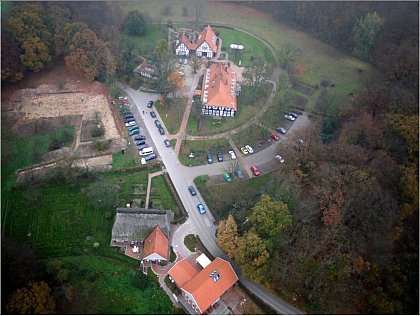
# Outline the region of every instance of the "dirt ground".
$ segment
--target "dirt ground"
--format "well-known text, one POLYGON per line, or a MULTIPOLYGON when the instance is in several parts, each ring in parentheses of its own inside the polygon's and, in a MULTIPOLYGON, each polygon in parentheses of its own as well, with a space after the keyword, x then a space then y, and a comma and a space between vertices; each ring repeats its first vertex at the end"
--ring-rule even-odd
POLYGON ((25 123, 31 120, 43 118, 55 118, 65 116, 82 116, 83 120, 89 120, 96 119, 98 113, 105 127, 105 139, 112 139, 120 138, 109 103, 107 91, 105 86, 98 82, 90 82, 72 73, 61 63, 48 70, 38 74, 34 73, 29 74, 23 81, 15 85, 7 87, 2 90, 2 111, 11 114, 18 120, 18 125, 25 123))
POLYGON ((230 307, 233 314, 240 315, 249 315, 256 314, 261 315, 265 312, 255 303, 252 300, 237 284, 220 298, 230 307))

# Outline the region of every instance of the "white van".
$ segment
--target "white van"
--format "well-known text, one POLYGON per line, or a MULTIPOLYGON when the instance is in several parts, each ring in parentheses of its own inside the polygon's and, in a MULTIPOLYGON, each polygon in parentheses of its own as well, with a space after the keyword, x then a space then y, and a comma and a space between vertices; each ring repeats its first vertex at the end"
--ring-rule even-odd
POLYGON ((139 151, 139 153, 141 156, 145 156, 153 153, 154 152, 152 147, 146 147, 139 151))

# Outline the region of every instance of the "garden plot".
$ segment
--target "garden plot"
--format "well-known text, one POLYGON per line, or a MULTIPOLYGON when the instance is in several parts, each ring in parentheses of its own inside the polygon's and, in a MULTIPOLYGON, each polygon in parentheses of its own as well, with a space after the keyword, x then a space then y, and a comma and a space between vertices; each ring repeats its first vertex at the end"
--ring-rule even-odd
POLYGON ((294 105, 298 108, 303 109, 305 105, 306 105, 308 101, 305 97, 301 96, 291 93, 287 93, 287 97, 291 99, 294 105))
POLYGON ((312 95, 315 89, 302 83, 295 81, 293 81, 292 86, 293 89, 307 95, 312 95))
POLYGON ((99 116, 105 128, 105 139, 113 139, 120 138, 107 98, 101 94, 94 95, 88 94, 80 90, 68 90, 58 91, 56 86, 43 84, 34 89, 25 89, 21 90, 20 112, 24 114, 23 117, 24 120, 30 120, 42 118, 52 118, 70 115, 81 115, 83 120, 94 120, 99 116))

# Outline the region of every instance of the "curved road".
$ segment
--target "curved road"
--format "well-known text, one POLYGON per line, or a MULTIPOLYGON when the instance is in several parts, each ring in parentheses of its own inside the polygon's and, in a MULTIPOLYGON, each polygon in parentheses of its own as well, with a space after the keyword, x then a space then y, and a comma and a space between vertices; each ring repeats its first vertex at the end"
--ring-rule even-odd
MULTIPOLYGON (((301 314, 301 312, 255 283, 243 278, 238 268, 223 252, 216 243, 216 227, 214 219, 199 191, 195 197, 191 196, 187 188, 195 183, 193 181, 197 174, 220 174, 224 163, 213 164, 212 166, 205 166, 190 168, 181 165, 174 150, 166 147, 162 141, 167 137, 159 134, 152 118, 146 113, 150 111, 146 106, 149 100, 157 100, 160 95, 141 92, 135 90, 124 86, 124 91, 129 95, 137 109, 144 126, 148 129, 150 135, 170 177, 189 216, 189 220, 191 224, 190 231, 198 235, 209 252, 215 257, 221 257, 231 262, 237 272, 241 282, 245 287, 280 314, 301 314), (200 214, 195 206, 199 203, 202 203, 207 211, 204 215, 200 214), (142 114, 144 110, 146 114, 142 114)), ((249 160, 256 159, 263 159, 268 152, 269 156, 273 157, 271 151, 275 151, 276 147, 272 145, 265 150, 245 158, 249 160)), ((167 130, 158 113, 155 111, 163 127, 167 130)))

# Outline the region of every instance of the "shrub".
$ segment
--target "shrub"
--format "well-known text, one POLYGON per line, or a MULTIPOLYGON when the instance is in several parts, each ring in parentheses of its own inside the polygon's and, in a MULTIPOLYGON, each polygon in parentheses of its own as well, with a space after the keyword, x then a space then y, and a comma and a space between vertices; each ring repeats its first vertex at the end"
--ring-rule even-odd
POLYGON ((91 132, 91 136, 95 138, 98 137, 102 137, 104 134, 104 128, 101 127, 97 125, 96 126, 92 128, 91 132))
POLYGON ((50 151, 53 151, 61 148, 61 145, 59 141, 55 136, 51 141, 48 147, 50 151))

